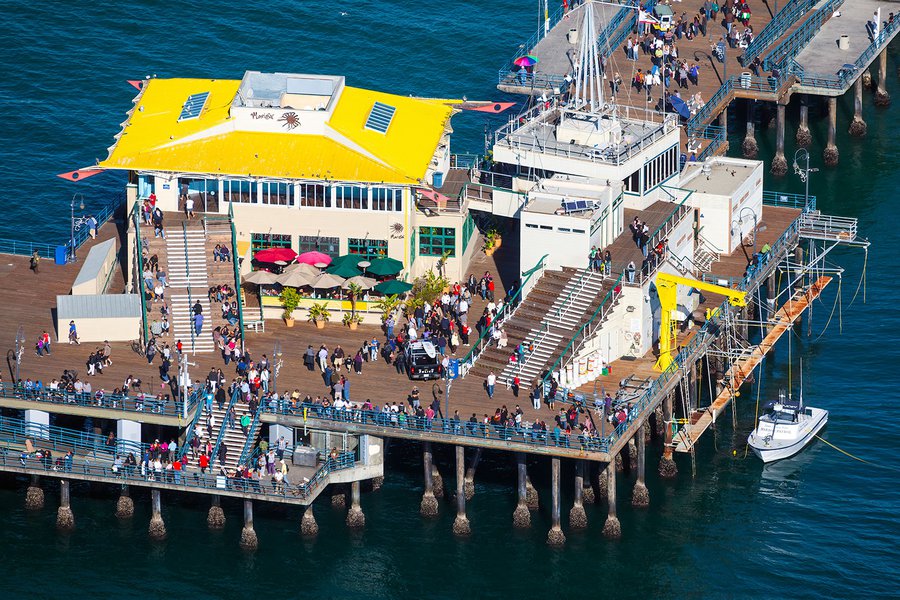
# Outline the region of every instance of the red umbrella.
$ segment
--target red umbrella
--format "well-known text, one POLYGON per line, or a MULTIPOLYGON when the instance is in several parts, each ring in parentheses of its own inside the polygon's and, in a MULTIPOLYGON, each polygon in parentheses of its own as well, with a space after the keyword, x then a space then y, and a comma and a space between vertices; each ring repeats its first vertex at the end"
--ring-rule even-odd
POLYGON ((332 258, 328 255, 317 251, 311 251, 300 254, 297 258, 297 262, 313 265, 317 265, 317 263, 324 263, 326 267, 332 262, 332 258))
POLYGON ((289 248, 266 248, 255 253, 254 258, 257 262, 270 263, 275 263, 279 261, 283 261, 287 263, 291 262, 297 257, 297 253, 293 250, 289 248))

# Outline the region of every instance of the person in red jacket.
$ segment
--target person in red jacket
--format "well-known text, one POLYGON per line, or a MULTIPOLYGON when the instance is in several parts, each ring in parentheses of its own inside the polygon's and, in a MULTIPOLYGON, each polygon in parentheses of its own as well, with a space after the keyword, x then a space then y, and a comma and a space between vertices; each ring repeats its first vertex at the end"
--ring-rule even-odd
POLYGON ((209 466, 209 457, 206 453, 200 454, 199 463, 201 473, 205 473, 209 466))

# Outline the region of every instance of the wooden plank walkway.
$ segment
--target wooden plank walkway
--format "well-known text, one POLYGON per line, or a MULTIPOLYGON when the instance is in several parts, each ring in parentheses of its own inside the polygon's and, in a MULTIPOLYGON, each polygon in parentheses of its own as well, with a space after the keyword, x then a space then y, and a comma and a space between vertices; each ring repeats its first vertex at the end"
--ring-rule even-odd
POLYGON ((700 437, 716 420, 729 404, 735 393, 754 369, 761 363, 765 356, 774 346, 783 334, 790 332, 793 324, 813 301, 819 296, 833 278, 822 276, 807 288, 796 292, 793 297, 782 306, 773 317, 775 324, 762 341, 743 359, 733 364, 725 375, 725 386, 723 390, 708 407, 701 411, 698 418, 694 418, 678 432, 674 441, 676 452, 689 452, 700 437))

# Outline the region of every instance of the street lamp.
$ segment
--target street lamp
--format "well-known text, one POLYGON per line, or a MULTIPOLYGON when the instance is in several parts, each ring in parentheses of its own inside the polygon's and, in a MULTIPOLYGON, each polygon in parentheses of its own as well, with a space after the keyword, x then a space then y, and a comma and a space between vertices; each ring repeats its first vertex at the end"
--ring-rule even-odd
POLYGON ((810 168, 810 155, 806 148, 800 148, 795 153, 793 164, 794 173, 799 176, 801 181, 805 184, 805 196, 804 211, 809 202, 809 174, 820 171, 818 168, 810 168), (800 167, 800 161, 805 161, 805 168, 800 167))
POLYGON ((756 213, 750 207, 744 206, 741 210, 739 214, 739 218, 737 222, 739 226, 739 232, 740 230, 740 226, 743 225, 743 215, 745 211, 749 211, 749 212, 753 218, 753 238, 754 256, 756 253, 757 245, 756 241, 757 229, 758 222, 756 213))
POLYGON ((186 423, 188 419, 188 397, 187 393, 188 389, 192 384, 188 368, 191 366, 197 366, 196 364, 188 361, 186 352, 182 352, 180 359, 180 371, 179 375, 181 391, 181 397, 183 408, 183 418, 186 423))
POLYGON ((75 232, 88 223, 88 218, 83 215, 77 218, 75 216, 75 202, 77 198, 79 201, 79 210, 83 211, 85 207, 82 194, 78 193, 74 194, 70 204, 71 214, 70 256, 70 262, 74 262, 76 258, 75 232))

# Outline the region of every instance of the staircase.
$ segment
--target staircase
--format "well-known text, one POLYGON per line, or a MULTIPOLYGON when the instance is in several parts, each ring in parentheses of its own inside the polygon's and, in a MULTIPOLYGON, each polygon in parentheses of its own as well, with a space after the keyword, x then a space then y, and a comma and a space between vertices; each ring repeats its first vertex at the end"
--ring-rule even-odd
POLYGON ((213 316, 207 296, 208 278, 206 255, 207 251, 206 237, 202 228, 186 221, 181 228, 173 227, 168 234, 167 245, 167 265, 171 289, 169 293, 171 317, 171 330, 175 340, 181 340, 186 351, 193 353, 213 352, 215 348, 211 335, 213 316), (193 327, 193 306, 199 300, 205 320, 199 336, 194 336, 193 327))
MULTIPOLYGON (((223 427, 222 441, 227 447, 226 461, 222 465, 229 472, 237 468, 243 447, 247 439, 240 426, 240 419, 245 413, 249 413, 249 405, 241 399, 237 399, 233 405, 235 414, 234 423, 234 428, 228 428, 225 422, 225 416, 228 406, 227 402, 222 410, 214 403, 212 413, 215 420, 213 431, 213 438, 217 440, 223 427)), ((218 447, 214 451, 214 465, 217 471, 220 465, 217 454, 218 447)), ((259 431, 258 424, 250 434, 251 438, 258 435, 259 431)), ((201 417, 205 420, 206 414, 201 417)))
POLYGON ((491 347, 484 351, 470 373, 478 377, 486 377, 489 372, 499 373, 498 381, 504 384, 510 384, 517 375, 524 386, 540 376, 554 361, 573 335, 591 316, 613 281, 590 271, 565 268, 563 271, 547 271, 513 316, 504 326, 508 339, 508 346, 504 348, 491 347), (522 342, 531 349, 520 362, 512 363, 509 358, 516 352, 516 346, 522 342))
POLYGON ((719 252, 715 250, 711 243, 702 236, 698 236, 693 259, 694 264, 702 273, 706 273, 710 271, 712 264, 718 261, 720 257, 719 252))

